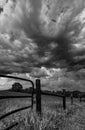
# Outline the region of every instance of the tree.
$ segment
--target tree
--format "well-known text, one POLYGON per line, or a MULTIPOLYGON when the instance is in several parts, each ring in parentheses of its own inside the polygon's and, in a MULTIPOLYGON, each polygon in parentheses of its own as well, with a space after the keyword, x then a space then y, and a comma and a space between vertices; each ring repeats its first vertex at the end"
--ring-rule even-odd
POLYGON ((21 92, 23 89, 23 87, 20 83, 16 82, 12 85, 12 91, 19 92, 21 92))

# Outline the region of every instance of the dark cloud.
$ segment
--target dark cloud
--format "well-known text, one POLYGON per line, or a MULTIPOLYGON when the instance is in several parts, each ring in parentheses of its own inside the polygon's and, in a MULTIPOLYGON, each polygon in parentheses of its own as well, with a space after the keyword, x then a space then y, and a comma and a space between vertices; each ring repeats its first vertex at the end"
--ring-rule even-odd
POLYGON ((0 54, 0 71, 1 73, 6 71, 6 73, 18 72, 28 72, 32 70, 34 68, 40 68, 44 66, 48 68, 59 67, 68 67, 74 65, 76 61, 80 61, 80 59, 84 59, 84 45, 85 47, 84 40, 84 33, 85 35, 84 26, 84 16, 85 12, 84 7, 85 3, 84 0, 78 1, 80 0, 71 0, 73 1, 67 0, 53 0, 55 1, 49 0, 18 0, 16 1, 10 0, 6 3, 2 4, 3 11, 0 15, 0 45, 1 49, 0 54), (80 44, 80 47, 75 45, 80 44))

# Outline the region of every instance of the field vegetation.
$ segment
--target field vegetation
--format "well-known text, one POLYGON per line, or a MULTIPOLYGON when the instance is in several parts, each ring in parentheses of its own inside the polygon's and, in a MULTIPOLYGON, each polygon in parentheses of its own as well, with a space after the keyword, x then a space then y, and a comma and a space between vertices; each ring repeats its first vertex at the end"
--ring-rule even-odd
MULTIPOLYGON (((30 108, 26 110, 21 111, 9 116, 4 119, 0 121, 0 130, 3 130, 9 126, 18 122, 18 124, 10 130, 85 130, 85 103, 83 102, 80 103, 78 99, 75 99, 73 105, 70 104, 70 100, 68 98, 67 102, 67 106, 66 110, 63 110, 62 104, 62 100, 61 98, 45 96, 42 96, 42 112, 41 116, 37 115, 35 109, 35 104, 33 110, 30 108)), ((30 105, 30 99, 26 98, 27 99, 10 99, 6 100, 6 99, 0 101, 0 116, 3 115, 3 114, 16 109, 19 108, 30 105)))

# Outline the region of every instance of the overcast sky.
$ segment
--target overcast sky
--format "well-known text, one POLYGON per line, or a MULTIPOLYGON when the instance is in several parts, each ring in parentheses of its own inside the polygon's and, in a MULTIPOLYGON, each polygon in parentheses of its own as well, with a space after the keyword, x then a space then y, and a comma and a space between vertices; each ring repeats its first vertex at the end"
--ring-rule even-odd
POLYGON ((37 73, 42 71, 42 67, 45 67, 45 69, 54 69, 62 67, 66 67, 67 68, 70 66, 74 65, 75 63, 80 64, 85 60, 85 0, 0 0, 0 73, 4 74, 13 73, 31 73, 36 75, 37 73))

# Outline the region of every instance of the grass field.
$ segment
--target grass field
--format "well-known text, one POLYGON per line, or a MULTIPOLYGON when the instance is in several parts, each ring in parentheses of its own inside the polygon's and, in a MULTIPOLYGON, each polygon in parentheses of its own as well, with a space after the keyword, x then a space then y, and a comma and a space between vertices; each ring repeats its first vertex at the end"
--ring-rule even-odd
MULTIPOLYGON (((10 125, 15 123, 18 122, 19 124, 10 130, 85 130, 85 103, 83 102, 80 103, 78 100, 75 100, 73 105, 70 104, 70 100, 68 98, 67 103, 67 109, 65 110, 63 110, 62 104, 62 100, 61 98, 45 96, 42 96, 42 116, 40 117, 36 114, 35 109, 35 104, 32 112, 31 107, 30 109, 24 110, 15 114, 11 115, 0 121, 0 130, 3 130, 10 125)), ((30 99, 26 98, 24 99, 8 99, 0 100, 0 116, 12 110, 16 110, 14 109, 19 108, 30 105, 30 99)))

